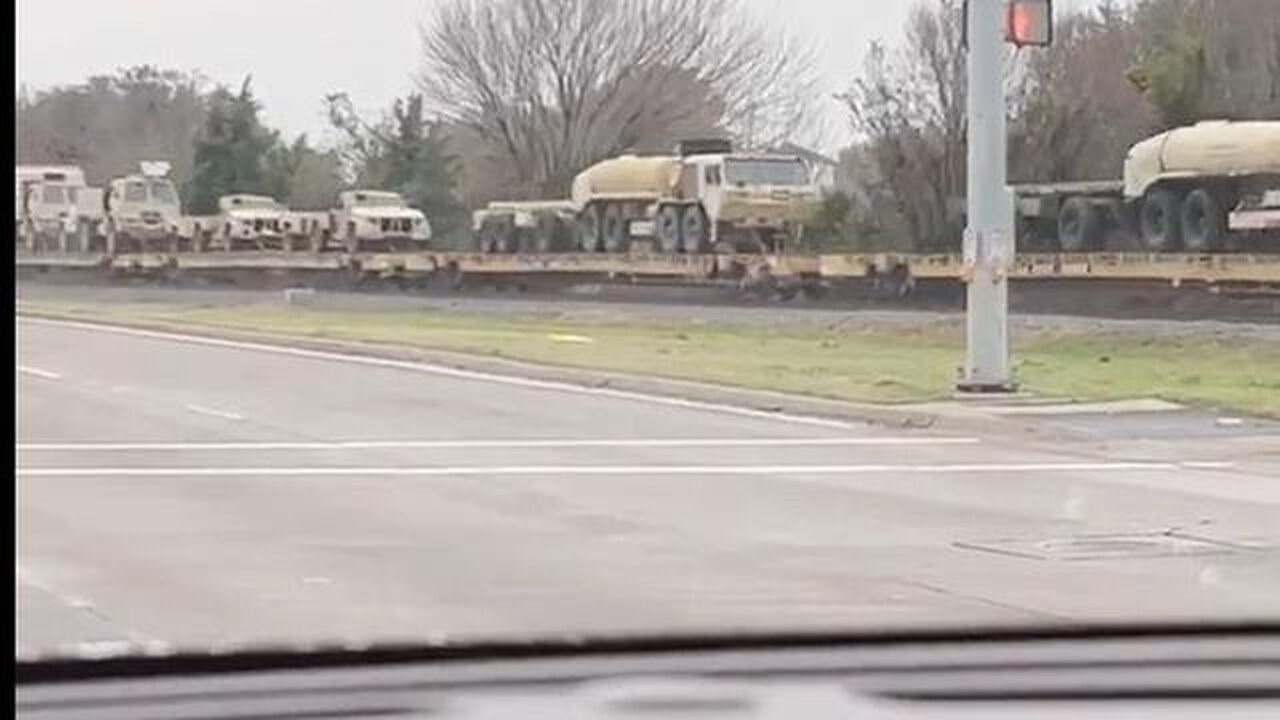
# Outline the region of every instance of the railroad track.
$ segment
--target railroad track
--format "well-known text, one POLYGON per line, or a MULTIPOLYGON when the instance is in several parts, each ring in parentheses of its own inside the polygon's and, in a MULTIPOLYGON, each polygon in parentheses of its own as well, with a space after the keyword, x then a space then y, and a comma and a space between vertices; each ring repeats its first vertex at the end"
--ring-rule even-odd
MULTIPOLYGON (((73 285, 116 284, 238 288, 248 290, 313 288, 327 291, 469 295, 499 294, 679 305, 737 305, 795 301, 804 307, 838 309, 873 307, 945 311, 963 307, 966 268, 962 256, 885 254, 765 257, 757 256, 611 255, 589 254, 524 256, 437 252, 363 255, 253 252, 249 253, 157 253, 118 255, 18 255, 18 277, 73 285)), ((1280 323, 1280 256, 1099 254, 1085 255, 1020 255, 1010 267, 1012 309, 1025 314, 1059 314, 1106 318, 1201 319, 1280 323)))
MULTIPOLYGON (((847 279, 968 280, 969 266, 960 254, 729 255, 607 254, 508 255, 450 252, 385 253, 361 254, 282 252, 234 252, 180 253, 96 254, 17 254, 17 267, 39 270, 76 269, 123 273, 253 271, 351 272, 385 276, 450 273, 459 277, 564 275, 691 280, 752 280, 838 281, 847 279)), ((1115 279, 1195 283, 1280 285, 1280 255, 1096 253, 1092 254, 1020 254, 1007 267, 1008 278, 1022 280, 1115 279)))

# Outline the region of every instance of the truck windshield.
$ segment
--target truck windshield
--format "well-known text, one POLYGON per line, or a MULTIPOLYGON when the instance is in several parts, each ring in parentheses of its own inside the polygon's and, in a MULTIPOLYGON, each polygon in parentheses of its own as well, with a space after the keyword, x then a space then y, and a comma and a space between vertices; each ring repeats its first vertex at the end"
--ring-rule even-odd
POLYGON ((171 205, 177 203, 176 193, 171 183, 160 181, 154 181, 150 183, 150 197, 158 203, 171 205))
POLYGON ((138 182, 131 182, 126 185, 124 194, 126 202, 145 202, 147 198, 147 189, 144 183, 138 182))
POLYGON ((406 204, 402 197, 394 193, 358 193, 353 196, 352 205, 358 207, 402 207, 406 204))
POLYGON ((275 209, 276 205, 275 201, 269 198, 244 197, 234 199, 230 204, 231 208, 275 209))
POLYGON ((808 184, 808 174, 803 163, 798 160, 730 159, 726 161, 726 177, 729 184, 734 185, 784 185, 791 186, 808 184))
POLYGON ((70 189, 54 185, 45 185, 43 189, 41 197, 42 203, 52 205, 59 205, 74 201, 74 196, 70 194, 70 189))

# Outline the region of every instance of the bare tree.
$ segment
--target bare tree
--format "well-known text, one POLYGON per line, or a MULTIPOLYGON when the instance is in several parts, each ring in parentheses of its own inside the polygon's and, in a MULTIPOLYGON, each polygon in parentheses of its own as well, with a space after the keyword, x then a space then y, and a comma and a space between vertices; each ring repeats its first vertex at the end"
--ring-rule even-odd
POLYGON ((1138 38, 1128 10, 1114 2, 1103 2, 1094 11, 1070 13, 1060 17, 1052 47, 1018 53, 1018 70, 1010 94, 1011 115, 1010 176, 1014 182, 1081 180, 1119 177, 1126 150, 1135 140, 1153 132, 1159 123, 1152 108, 1125 76, 1132 59, 1138 38))
POLYGON ((876 43, 868 54, 863 73, 841 97, 848 108, 855 133, 862 138, 879 168, 879 176, 898 205, 898 213, 917 248, 939 248, 958 241, 962 218, 953 211, 953 200, 964 196, 966 145, 966 87, 962 0, 938 0, 934 3, 915 5, 909 18, 904 46, 895 53, 876 43))
POLYGON ((603 157, 660 143, 669 148, 680 135, 721 130, 761 146, 804 132, 816 96, 812 54, 750 20, 737 0, 445 0, 422 31, 425 66, 420 78, 421 88, 445 121, 474 133, 509 162, 521 184, 533 184, 542 196, 563 193, 576 170, 603 157))

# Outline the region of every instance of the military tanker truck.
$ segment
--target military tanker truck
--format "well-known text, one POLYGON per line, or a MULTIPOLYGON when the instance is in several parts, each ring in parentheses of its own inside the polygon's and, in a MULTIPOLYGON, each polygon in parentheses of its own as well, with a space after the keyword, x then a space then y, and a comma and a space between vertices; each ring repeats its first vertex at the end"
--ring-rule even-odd
POLYGON ((1152 252, 1212 252, 1224 250, 1262 250, 1280 239, 1280 121, 1208 121, 1162 133, 1133 145, 1125 159, 1122 180, 1015 186, 1020 240, 1024 249, 1086 252, 1107 249, 1142 249, 1152 252))
POLYGON ((674 155, 648 156, 629 155, 606 160, 584 170, 574 179, 570 200, 545 203, 494 203, 475 214, 474 225, 482 252, 543 252, 563 250, 619 253, 629 251, 638 240, 661 252, 694 254, 711 250, 734 252, 777 252, 817 209, 821 193, 811 180, 810 170, 801 158, 789 155, 735 153, 727 140, 682 141, 674 155), (573 217, 571 232, 565 233, 567 214, 573 217))

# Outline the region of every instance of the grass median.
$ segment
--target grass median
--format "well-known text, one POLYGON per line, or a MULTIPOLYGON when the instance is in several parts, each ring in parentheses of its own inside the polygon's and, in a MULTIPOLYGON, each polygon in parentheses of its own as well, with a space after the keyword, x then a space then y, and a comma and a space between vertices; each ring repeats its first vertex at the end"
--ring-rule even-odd
MULTIPOLYGON (((963 351, 963 338, 956 322, 887 327, 853 322, 827 327, 810 324, 795 326, 659 321, 630 318, 566 318, 518 314, 486 314, 420 310, 353 311, 274 306, 202 307, 154 304, 137 305, 40 302, 30 308, 63 315, 163 323, 169 326, 220 328, 295 337, 396 344, 559 365, 642 374, 864 402, 907 403, 950 397, 963 351)), ((1019 333, 1014 344, 1017 382, 1032 393, 1083 400, 1156 398, 1219 410, 1280 418, 1280 345, 1252 339, 1146 338, 1129 333, 1036 331, 1019 333)))

